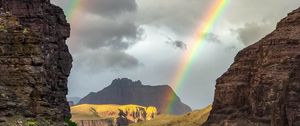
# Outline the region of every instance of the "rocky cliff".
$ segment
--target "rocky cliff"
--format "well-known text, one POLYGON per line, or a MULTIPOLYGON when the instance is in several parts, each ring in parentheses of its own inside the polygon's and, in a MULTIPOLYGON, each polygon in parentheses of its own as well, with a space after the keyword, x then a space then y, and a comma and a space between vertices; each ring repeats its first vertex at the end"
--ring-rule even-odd
POLYGON ((176 95, 174 106, 169 114, 183 114, 191 111, 191 108, 183 103, 182 103, 180 99, 175 93, 172 89, 172 88, 166 85, 160 86, 150 86, 144 85, 139 81, 133 81, 129 79, 125 78, 122 79, 115 79, 111 84, 111 85, 96 93, 91 93, 82 99, 80 100, 79 104, 118 104, 122 105, 131 104, 135 104, 143 106, 153 106, 157 107, 159 112, 163 113, 167 112, 167 107, 166 109, 165 102, 169 100, 164 95, 164 94, 169 93, 176 95))
POLYGON ((210 105, 205 108, 199 110, 195 110, 186 114, 182 115, 159 115, 153 119, 152 119, 148 121, 144 121, 136 123, 131 124, 128 126, 199 126, 206 122, 208 117, 211 110, 211 105, 210 105))
POLYGON ((250 46, 239 52, 229 70, 218 79, 216 85, 215 96, 212 110, 206 125, 211 126, 283 126, 300 126, 300 8, 290 13, 289 13, 287 17, 281 20, 278 24, 276 29, 271 33, 258 42, 250 46))
POLYGON ((0 0, 0 126, 28 125, 32 124, 44 126, 60 126, 64 125, 64 119, 70 116, 68 103, 66 99, 67 89, 67 80, 71 67, 72 58, 64 41, 69 37, 70 31, 70 27, 66 20, 62 9, 51 4, 49 0, 0 0))
POLYGON ((101 120, 84 120, 76 121, 77 126, 115 126, 113 121, 111 120, 103 119, 101 120))
POLYGON ((150 120, 157 116, 157 110, 156 108, 151 106, 147 107, 136 105, 99 105, 85 104, 81 104, 83 105, 79 105, 73 106, 71 107, 72 119, 72 120, 78 124, 78 126, 95 126, 112 125, 116 125, 117 123, 122 124, 122 123, 127 125, 130 123, 134 123, 142 121, 150 120))

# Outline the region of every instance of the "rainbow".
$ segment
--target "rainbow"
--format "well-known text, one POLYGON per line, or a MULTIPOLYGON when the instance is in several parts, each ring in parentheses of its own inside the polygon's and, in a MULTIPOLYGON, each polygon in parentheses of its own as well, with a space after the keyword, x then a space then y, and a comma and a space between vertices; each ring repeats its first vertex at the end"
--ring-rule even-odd
POLYGON ((79 8, 81 4, 81 1, 83 0, 68 0, 68 4, 66 5, 68 5, 66 11, 65 12, 68 20, 71 21, 72 21, 75 14, 75 10, 79 8))
MULTIPOLYGON (((186 51, 177 70, 173 79, 171 82, 171 87, 176 91, 181 88, 181 87, 188 76, 188 74, 191 70, 191 67, 197 58, 198 53, 199 49, 203 43, 207 38, 207 33, 211 33, 213 29, 220 16, 221 16, 224 11, 225 8, 229 1, 230 0, 215 0, 208 12, 206 16, 201 18, 201 24, 196 30, 196 34, 195 41, 191 43, 191 48, 186 51)), ((174 95, 176 94, 167 93, 166 96, 167 100, 165 105, 167 113, 171 113, 172 112, 176 96, 174 95)))

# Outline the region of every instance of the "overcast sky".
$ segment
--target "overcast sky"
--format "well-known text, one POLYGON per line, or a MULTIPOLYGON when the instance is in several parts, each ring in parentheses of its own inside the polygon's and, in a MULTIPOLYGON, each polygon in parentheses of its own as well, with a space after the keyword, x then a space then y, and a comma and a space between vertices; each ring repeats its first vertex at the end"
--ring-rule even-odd
MULTIPOLYGON (((163 85, 168 84, 172 79, 180 61, 185 51, 187 51, 194 38, 197 26, 201 23, 203 18, 208 14, 207 10, 215 0, 83 0, 75 10, 69 20, 72 29, 71 36, 68 40, 69 47, 74 59, 72 72, 69 81, 69 96, 77 96, 82 97, 93 91, 94 92, 98 91, 109 85, 113 79, 126 77, 135 80, 140 80, 147 85, 163 85)), ((181 97, 182 101, 190 106, 194 109, 200 108, 212 103, 214 92, 215 80, 225 72, 233 61, 234 57, 239 50, 257 41, 275 28, 277 22, 289 12, 300 7, 300 0, 228 0, 229 3, 222 15, 216 23, 208 38, 199 49, 199 53, 197 59, 192 65, 192 69, 182 87, 177 93, 181 97)), ((67 10, 71 0, 50 0, 55 4, 67 10)))

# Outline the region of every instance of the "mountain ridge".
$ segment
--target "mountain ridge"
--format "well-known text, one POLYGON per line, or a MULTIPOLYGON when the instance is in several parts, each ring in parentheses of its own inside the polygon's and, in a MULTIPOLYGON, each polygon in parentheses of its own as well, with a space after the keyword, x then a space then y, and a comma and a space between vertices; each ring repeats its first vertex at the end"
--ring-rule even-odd
POLYGON ((135 104, 145 106, 153 106, 157 107, 160 113, 166 113, 168 108, 165 106, 166 102, 170 102, 170 100, 166 97, 165 93, 171 93, 175 96, 175 100, 174 105, 177 107, 172 108, 171 112, 168 114, 183 114, 191 111, 191 108, 182 102, 179 97, 178 97, 170 86, 166 85, 151 86, 149 85, 143 85, 141 81, 133 81, 127 78, 119 78, 114 80, 113 79, 112 84, 97 92, 92 92, 80 100, 79 104, 118 104, 122 105, 131 104, 135 104))

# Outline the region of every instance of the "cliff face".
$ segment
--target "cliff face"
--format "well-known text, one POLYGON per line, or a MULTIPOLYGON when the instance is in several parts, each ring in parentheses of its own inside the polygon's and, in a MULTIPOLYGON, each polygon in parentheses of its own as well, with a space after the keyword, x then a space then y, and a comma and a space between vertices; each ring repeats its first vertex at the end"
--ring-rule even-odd
POLYGON ((157 116, 157 110, 156 108, 151 106, 147 107, 136 105, 99 105, 85 104, 81 105, 71 106, 72 120, 75 122, 77 122, 78 126, 92 126, 113 125, 120 124, 126 125, 142 121, 150 120, 157 116))
POLYGON ((50 0, 0 0, 0 86, 0 126, 13 125, 24 125, 32 123, 39 125, 52 125, 59 126, 63 125, 64 119, 70 116, 68 103, 66 99, 67 89, 67 80, 71 67, 72 58, 65 43, 66 38, 68 38, 70 33, 70 28, 65 18, 63 11, 58 7, 50 4, 50 0))
POLYGON ((76 121, 77 126, 114 126, 114 122, 111 120, 101 119, 103 120, 84 120, 76 121))
POLYGON ((285 18, 278 23, 276 30, 255 44, 250 46, 239 52, 229 70, 218 79, 215 92, 215 96, 212 110, 206 125, 215 126, 219 125, 226 126, 251 126, 255 125, 264 126, 300 126, 300 8, 290 13, 286 18, 285 18))
POLYGON ((199 110, 195 110, 186 114, 182 115, 175 115, 177 116, 171 115, 160 115, 151 120, 147 121, 143 121, 138 123, 131 124, 130 126, 201 126, 207 119, 211 110, 211 105, 210 105, 205 108, 199 110))
MULTIPOLYGON (((118 104, 122 105, 131 104, 135 104, 143 106, 153 106, 157 107, 159 112, 162 113, 166 113, 167 111, 165 104, 168 100, 164 94, 168 92, 169 93, 175 94, 175 92, 170 87, 166 85, 162 86, 148 86, 144 85, 139 81, 134 82, 134 81, 124 78, 122 79, 117 79, 113 81, 111 85, 96 93, 91 93, 82 99, 80 100, 79 104, 118 104)), ((180 97, 176 96, 174 104, 174 106, 169 114, 183 114, 191 111, 190 107, 181 102, 180 97)))

